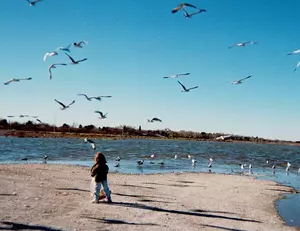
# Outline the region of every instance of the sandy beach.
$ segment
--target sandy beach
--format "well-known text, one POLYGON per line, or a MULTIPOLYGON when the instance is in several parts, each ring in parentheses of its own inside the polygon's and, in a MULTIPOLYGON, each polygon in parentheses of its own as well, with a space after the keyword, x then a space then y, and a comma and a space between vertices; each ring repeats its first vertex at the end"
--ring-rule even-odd
POLYGON ((0 165, 0 230, 78 230, 167 230, 234 230, 238 231, 251 230, 273 230, 300 230, 286 226, 276 212, 275 201, 284 193, 293 193, 293 189, 279 185, 270 181, 259 181, 251 177, 202 173, 186 173, 178 174, 174 173, 150 175, 135 175, 111 173, 108 175, 109 183, 112 193, 113 204, 108 204, 104 201, 99 204, 92 204, 90 200, 90 181, 89 168, 65 165, 24 164, 22 165, 0 165))

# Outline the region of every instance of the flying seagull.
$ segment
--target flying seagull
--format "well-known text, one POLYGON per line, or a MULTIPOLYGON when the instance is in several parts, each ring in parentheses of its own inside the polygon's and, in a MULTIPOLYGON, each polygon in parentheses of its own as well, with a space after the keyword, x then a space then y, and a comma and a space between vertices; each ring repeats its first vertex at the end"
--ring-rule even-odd
POLYGON ((300 53, 300 49, 298 50, 296 50, 289 53, 286 55, 291 55, 300 53))
POLYGON ((176 8, 172 9, 172 11, 170 12, 174 13, 178 12, 180 10, 186 7, 191 7, 192 8, 199 9, 197 7, 191 4, 187 3, 181 3, 183 4, 179 4, 176 8))
POLYGON ((97 99, 95 100, 101 101, 103 97, 104 98, 110 98, 113 96, 99 96, 95 97, 90 97, 93 99, 97 99))
POLYGON ((61 65, 66 66, 67 64, 62 63, 59 63, 55 64, 51 64, 48 69, 50 81, 52 78, 52 73, 51 69, 54 68, 56 68, 56 66, 61 65))
POLYGON ((181 76, 191 75, 189 74, 191 73, 183 73, 179 74, 174 74, 169 76, 165 76, 162 78, 177 78, 181 76))
POLYGON ((96 149, 96 145, 94 141, 88 138, 85 138, 84 141, 86 144, 87 142, 91 143, 91 146, 94 151, 96 149))
POLYGON ((184 17, 189 18, 190 18, 194 15, 198 14, 202 12, 206 12, 206 10, 204 9, 197 9, 199 10, 193 13, 188 13, 183 7, 182 11, 183 10, 184 17))
POLYGON ((300 62, 298 62, 294 70, 294 72, 297 70, 300 65, 300 62))
POLYGON ((55 50, 60 51, 65 51, 70 53, 71 51, 70 50, 71 44, 67 45, 69 46, 63 47, 59 47, 55 50))
POLYGON ((62 106, 61 110, 64 110, 68 108, 73 104, 75 103, 75 100, 74 100, 68 105, 66 105, 62 103, 55 99, 54 100, 62 106))
POLYGON ((43 61, 47 61, 46 60, 50 55, 50 57, 58 55, 59 54, 55 51, 51 52, 46 52, 44 56, 43 61))
POLYGON ((28 78, 20 78, 18 79, 14 78, 4 83, 4 85, 7 85, 13 82, 20 82, 22 80, 32 80, 32 78, 30 77, 28 78))
POLYGON ((239 47, 244 47, 248 44, 257 44, 257 42, 253 41, 246 41, 248 42, 237 43, 232 45, 228 47, 230 49, 236 46, 239 47))
POLYGON ((220 136, 215 139, 217 140, 224 140, 231 137, 233 135, 227 135, 225 136, 220 136))
POLYGON ((150 120, 148 119, 147 121, 152 123, 153 122, 162 122, 162 120, 158 118, 155 117, 150 120))
POLYGON ((98 113, 100 115, 99 119, 103 119, 107 118, 107 115, 106 117, 107 113, 106 114, 102 114, 104 113, 100 111, 95 111, 95 113, 98 113))
POLYGON ((198 88, 198 86, 193 87, 189 88, 186 88, 179 80, 178 82, 182 87, 184 90, 181 92, 189 92, 190 90, 198 88))
POLYGON ((81 41, 78 43, 75 42, 73 43, 74 47, 80 48, 84 48, 82 46, 82 44, 88 44, 88 42, 86 41, 81 41))
POLYGON ((245 80, 250 78, 253 76, 249 75, 251 76, 248 76, 239 80, 234 81, 232 84, 236 85, 234 84, 240 84, 245 80))
POLYGON ((89 101, 92 101, 90 100, 95 99, 101 101, 103 97, 104 98, 109 98, 113 96, 101 96, 93 97, 89 97, 85 94, 77 94, 83 96, 89 101))
POLYGON ((79 96, 83 96, 89 101, 93 100, 92 99, 92 97, 89 97, 85 94, 76 94, 79 96))
POLYGON ((19 118, 29 117, 29 115, 21 115, 23 114, 19 115, 19 118))
POLYGON ((76 61, 69 55, 66 53, 65 53, 69 58, 72 62, 72 64, 75 64, 73 65, 78 64, 80 63, 78 62, 82 62, 87 60, 87 58, 86 58, 76 61))
POLYGON ((34 1, 26 0, 29 4, 30 2, 30 6, 35 6, 35 4, 43 0, 36 0, 34 1))
POLYGON ((36 119, 36 121, 40 122, 38 123, 43 123, 40 119, 36 119))

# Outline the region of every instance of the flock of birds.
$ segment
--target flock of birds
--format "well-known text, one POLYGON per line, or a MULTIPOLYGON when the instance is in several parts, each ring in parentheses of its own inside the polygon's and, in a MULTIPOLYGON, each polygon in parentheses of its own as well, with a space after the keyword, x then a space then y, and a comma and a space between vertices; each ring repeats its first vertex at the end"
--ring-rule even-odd
MULTIPOLYGON (((87 58, 83 58, 78 60, 74 59, 70 54, 72 45, 76 48, 83 48, 88 42, 84 40, 78 42, 74 42, 65 47, 59 47, 52 51, 45 53, 43 60, 46 61, 49 57, 58 56, 62 52, 66 55, 71 62, 68 64, 63 62, 61 63, 55 63, 51 64, 48 68, 49 79, 51 80, 53 76, 52 70, 60 66, 66 66, 70 64, 77 65, 87 60, 87 58)), ((202 13, 207 12, 206 9, 202 9, 192 4, 188 3, 182 3, 177 6, 171 10, 172 14, 182 11, 184 17, 189 18, 193 17, 198 14, 202 13), (189 12, 188 9, 193 10, 193 12, 189 12)), ((231 49, 235 47, 246 47, 244 46, 259 44, 255 41, 248 41, 244 42, 240 42, 232 45, 227 48, 231 49)), ((32 76, 27 78, 14 78, 9 80, 4 83, 6 85, 16 82, 32 80, 32 76)), ((181 87, 183 92, 190 92, 190 91, 198 88, 200 86, 186 87, 181 81, 177 81, 181 87)), ((53 100, 62 106, 60 109, 65 110, 75 103, 75 100, 68 104, 66 104, 56 99, 53 100)), ((89 97, 85 94, 77 94, 83 96, 89 101, 93 99, 101 101, 102 98, 107 98, 113 96, 101 96, 89 97)), ((172 78, 178 78, 182 76, 187 76, 191 73, 179 73, 168 76, 162 77, 167 79, 172 78)), ((241 84, 246 80, 252 77, 250 74, 249 76, 236 80, 232 82, 233 85, 241 84)), ((99 114, 99 119, 103 119, 107 118, 107 113, 105 114, 101 111, 95 109, 95 113, 99 114)), ((44 0, 26 0, 30 6, 34 6, 38 3, 42 2, 44 0)), ((151 119, 147 119, 148 122, 162 122, 162 120, 155 117, 151 119)), ((300 49, 291 52, 286 55, 300 54, 300 49)), ((295 71, 300 67, 300 63, 299 61, 294 70, 295 71)))
MULTIPOLYGON (((74 42, 65 47, 59 47, 52 51, 47 52, 44 54, 43 61, 45 62, 52 57, 60 55, 62 53, 72 62, 68 63, 64 62, 58 63, 54 63, 48 66, 48 71, 50 81, 53 77, 52 70, 61 67, 71 65, 77 65, 88 60, 86 59, 88 58, 76 59, 70 55, 71 51, 71 47, 82 49, 88 42, 84 40, 78 42, 74 42)), ((182 10, 184 18, 189 18, 193 17, 198 14, 202 13, 207 12, 205 9, 201 9, 192 4, 186 3, 182 3, 176 7, 171 10, 172 15, 182 10), (193 12, 189 12, 188 9, 193 9, 193 12)), ((245 42, 240 42, 232 45, 227 48, 231 49, 235 47, 244 47, 250 45, 255 45, 259 43, 255 41, 247 41, 245 42)), ((88 101, 96 100, 100 101, 104 98, 109 98, 113 96, 89 96, 85 94, 81 93, 77 96, 83 96, 88 101)), ((4 85, 8 85, 14 82, 27 81, 32 80, 32 76, 27 78, 14 78, 4 82, 4 85)), ((65 110, 71 107, 75 102, 74 100, 68 104, 62 102, 56 99, 53 100, 61 106, 60 110, 65 110)), ((177 81, 181 87, 183 92, 189 92, 198 88, 200 86, 186 87, 181 81, 177 81)), ((190 75, 190 73, 176 73, 178 74, 169 75, 162 78, 169 79, 173 79, 181 77, 190 75)), ((253 76, 249 74, 249 76, 236 80, 232 82, 233 85, 242 84, 245 80, 249 79, 253 76)), ((90 143, 93 149, 96 150, 96 144, 92 139, 87 138, 83 140, 86 143, 90 143)), ((107 118, 107 113, 103 113, 103 112, 95 109, 95 113, 99 114, 99 119, 103 119, 107 118)), ((38 3, 44 0, 26 0, 30 6, 34 6, 38 3)), ((162 120, 156 117, 151 119, 147 119, 147 122, 153 123, 154 122, 162 122, 162 120)), ((241 169, 248 168, 250 173, 252 171, 252 164, 247 165, 241 164, 241 169)), ((226 136, 221 136, 216 138, 216 140, 224 140, 231 137, 231 134, 226 136)), ((192 165, 195 165, 197 161, 190 155, 188 155, 188 159, 192 159, 191 160, 192 165)), ((291 52, 286 55, 294 55, 300 53, 300 49, 291 52)), ((119 166, 121 158, 117 157, 115 167, 119 166)), ((209 169, 211 169, 213 160, 211 157, 208 164, 209 169)), ((140 160, 136 162, 139 166, 143 166, 144 160, 140 160)), ((287 173, 291 165, 288 161, 286 171, 287 173)), ((300 63, 299 61, 294 70, 295 71, 300 67, 300 63)), ((36 118, 38 122, 42 123, 43 122, 36 117, 38 116, 32 116, 32 118, 36 118)), ((20 118, 29 117, 29 115, 19 115, 20 118)), ((273 165, 272 168, 275 172, 276 165, 273 165)), ((150 158, 155 158, 156 156, 154 153, 150 158)), ((49 158, 46 155, 44 159, 45 161, 49 158)), ((175 154, 174 158, 176 159, 179 157, 175 154)), ((161 162, 160 165, 163 166, 165 162, 161 162)), ((300 167, 298 171, 300 174, 300 167)), ((14 116, 7 116, 10 117, 16 117, 14 116)))

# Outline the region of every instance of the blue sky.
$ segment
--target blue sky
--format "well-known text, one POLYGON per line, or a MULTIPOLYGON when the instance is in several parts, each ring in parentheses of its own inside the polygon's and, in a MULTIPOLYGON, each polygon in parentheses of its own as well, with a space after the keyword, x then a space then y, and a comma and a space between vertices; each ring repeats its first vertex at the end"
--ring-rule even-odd
POLYGON ((292 140, 300 140, 300 109, 299 105, 300 93, 300 71, 292 72, 300 58, 300 55, 287 56, 286 54, 300 48, 299 38, 300 34, 299 26, 300 18, 298 11, 300 4, 299 0, 281 1, 254 0, 250 1, 230 0, 205 0, 188 2, 208 11, 187 19, 179 12, 171 15, 171 10, 181 2, 173 0, 126 0, 101 1, 97 0, 76 1, 72 0, 45 0, 32 7, 24 0, 2 2, 0 10, 1 45, 1 60, 0 79, 3 83, 12 78, 33 77, 32 81, 0 85, 0 117, 23 114, 36 115, 43 121, 61 126, 63 122, 97 126, 140 125, 146 129, 163 129, 220 132, 292 140), (82 49, 72 48, 71 54, 75 59, 88 58, 84 63, 53 69, 53 79, 49 81, 47 68, 50 64, 60 62, 70 62, 63 53, 42 62, 45 53, 84 39, 90 43, 82 49), (105 99, 101 102, 89 102, 76 94, 85 93, 92 96, 103 95, 113 95, 111 99, 105 99), (231 44, 249 40, 258 41, 257 45, 227 49, 231 44), (75 99, 76 103, 68 110, 58 112, 59 106, 53 99, 68 103, 75 99), (177 80, 189 87, 199 85, 199 88, 188 93, 182 93, 177 80), (189 71, 190 75, 175 79, 163 79, 162 76, 189 71), (231 82, 249 75, 254 76, 240 85, 232 85, 231 82), (98 110, 108 113, 108 118, 100 121, 93 110, 98 110), (146 124, 146 120, 153 117, 161 118, 163 123, 146 124))

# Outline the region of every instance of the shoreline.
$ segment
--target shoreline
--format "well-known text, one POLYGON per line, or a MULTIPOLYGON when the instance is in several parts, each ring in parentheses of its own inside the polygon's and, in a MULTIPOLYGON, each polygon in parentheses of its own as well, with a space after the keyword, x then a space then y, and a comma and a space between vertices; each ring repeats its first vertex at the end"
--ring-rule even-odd
POLYGON ((223 141, 218 141, 214 139, 210 139, 188 138, 172 138, 152 136, 130 135, 118 135, 110 134, 88 133, 61 132, 37 131, 10 130, 0 130, 0 136, 26 138, 75 138, 80 139, 89 138, 93 139, 116 140, 134 139, 145 140, 177 140, 182 141, 180 140, 193 141, 207 142, 224 143, 240 143, 263 144, 285 145, 292 146, 300 146, 300 143, 295 142, 291 141, 286 142, 284 141, 269 141, 257 142, 253 141, 233 140, 228 139, 223 141))
MULTIPOLYGON (((10 222, 15 225, 25 225, 32 226, 37 225, 65 230, 99 230, 99 228, 111 230, 120 230, 127 227, 131 230, 199 230, 215 230, 215 228, 233 230, 300 230, 296 228, 285 225, 283 220, 279 215, 275 204, 284 194, 295 193, 294 189, 275 182, 257 179, 253 176, 245 177, 235 175, 203 173, 166 173, 141 175, 137 174, 109 173, 108 178, 114 204, 109 205, 104 202, 99 204, 90 204, 89 182, 90 184, 89 167, 68 165, 22 164, 0 164, 0 183, 4 186, 0 188, 0 199, 4 199, 0 206, 0 211, 7 211, 0 214, 0 220, 10 222)), ((0 229, 5 225, 0 222, 0 229)))

